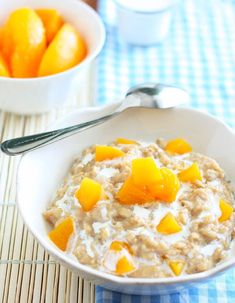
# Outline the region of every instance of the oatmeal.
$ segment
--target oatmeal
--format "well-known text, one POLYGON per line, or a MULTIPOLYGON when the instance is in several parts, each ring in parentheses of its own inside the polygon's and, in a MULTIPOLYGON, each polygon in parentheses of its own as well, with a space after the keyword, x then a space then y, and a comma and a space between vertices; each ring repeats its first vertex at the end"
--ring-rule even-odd
POLYGON ((49 234, 50 239, 61 249, 81 263, 102 271, 118 275, 124 275, 132 277, 170 277, 176 275, 185 275, 204 271, 213 267, 229 256, 232 243, 235 236, 234 193, 222 170, 215 160, 192 150, 191 146, 184 139, 177 139, 166 142, 162 139, 152 143, 141 142, 120 138, 109 145, 103 146, 92 146, 88 148, 75 160, 67 177, 58 190, 55 197, 50 206, 44 213, 45 219, 52 225, 53 229, 49 234))

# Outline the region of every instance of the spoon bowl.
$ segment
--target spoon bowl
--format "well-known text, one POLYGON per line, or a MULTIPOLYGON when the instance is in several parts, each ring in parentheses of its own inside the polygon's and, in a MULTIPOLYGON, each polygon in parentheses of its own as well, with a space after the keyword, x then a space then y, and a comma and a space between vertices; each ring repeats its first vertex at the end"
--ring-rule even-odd
POLYGON ((145 83, 134 86, 129 89, 125 97, 132 95, 139 96, 141 99, 141 104, 145 107, 149 107, 154 108, 154 107, 163 109, 166 108, 170 108, 184 104, 188 103, 190 98, 188 92, 178 87, 164 84, 158 84, 149 82, 151 83, 145 83))

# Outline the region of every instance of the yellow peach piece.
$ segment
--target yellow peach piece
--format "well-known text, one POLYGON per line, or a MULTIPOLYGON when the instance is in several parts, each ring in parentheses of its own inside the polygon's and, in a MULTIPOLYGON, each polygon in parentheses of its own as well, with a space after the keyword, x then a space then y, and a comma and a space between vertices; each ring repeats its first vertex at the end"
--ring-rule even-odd
POLYGON ((179 173, 178 176, 180 180, 180 181, 185 182, 190 182, 192 183, 198 180, 202 181, 202 177, 198 164, 196 162, 191 165, 191 166, 184 170, 179 173))
POLYGON ((220 204, 221 216, 219 218, 219 222, 223 222, 229 219, 231 216, 233 212, 233 208, 229 203, 222 199, 220 200, 220 204))
POLYGON ((180 183, 178 178, 176 174, 175 174, 169 169, 164 167, 160 169, 162 175, 162 179, 161 181, 157 183, 152 185, 149 189, 156 199, 159 199, 165 202, 173 202, 176 198, 176 196, 180 188, 180 183))
POLYGON ((117 148, 110 146, 102 145, 98 145, 97 147, 96 145, 95 156, 96 161, 98 161, 111 160, 115 158, 123 157, 125 154, 124 152, 117 148))
POLYGON ((188 142, 181 138, 175 138, 177 139, 170 140, 165 147, 165 149, 168 153, 172 153, 181 154, 187 153, 192 151, 192 147, 191 146, 188 142))
POLYGON ((36 12, 38 14, 42 21, 45 28, 46 34, 46 38, 48 43, 50 43, 53 39, 56 34, 60 28, 62 26, 63 22, 62 18, 60 14, 57 10, 53 9, 48 9, 44 8, 46 9, 37 9, 36 12))
POLYGON ((133 183, 132 177, 128 177, 118 192, 116 196, 116 199, 122 204, 130 205, 133 204, 142 204, 148 202, 154 201, 154 197, 144 188, 140 188, 133 183))
POLYGON ((145 158, 139 158, 132 160, 132 174, 133 182, 138 186, 144 187, 145 186, 150 186, 154 183, 159 182, 162 178, 162 176, 160 170, 157 166, 153 158, 149 157, 145 158))
POLYGON ((0 27, 0 50, 2 46, 3 34, 3 28, 0 27))
POLYGON ((0 52, 0 77, 10 77, 10 72, 6 62, 0 52))
POLYGON ((85 57, 87 52, 85 42, 82 36, 78 32, 71 24, 65 23, 59 30, 49 45, 44 53, 39 67, 38 74, 39 77, 46 76, 59 73, 69 69, 80 63, 85 57))
POLYGON ((2 52, 3 45, 4 43, 4 39, 6 38, 5 35, 5 28, 1 27, 0 28, 0 51, 2 52))
POLYGON ((125 257, 120 258, 118 262, 117 261, 116 269, 116 273, 119 275, 124 275, 133 271, 134 269, 135 271, 135 267, 133 263, 124 256, 125 257))
POLYGON ((10 67, 11 72, 13 77, 22 78, 27 78, 36 77, 39 65, 45 50, 46 46, 46 41, 45 30, 42 22, 40 18, 35 11, 29 8, 19 8, 11 13, 4 27, 3 36, 3 44, 2 48, 4 57, 8 60, 8 64, 10 67))
POLYGON ((178 276, 180 275, 184 267, 185 263, 182 261, 169 261, 169 266, 175 275, 178 276))
POLYGON ((48 233, 48 235, 52 242, 59 248, 63 251, 65 251, 67 247, 68 242, 70 237, 74 232, 75 228, 74 226, 74 222, 72 217, 68 217, 59 224, 52 230, 48 233))
POLYGON ((75 196, 78 200, 81 205, 83 210, 86 211, 90 211, 96 204, 101 198, 102 194, 102 186, 97 182, 89 178, 85 177, 82 181, 80 185, 80 188, 75 192, 75 196))
POLYGON ((138 142, 133 140, 128 139, 120 137, 121 138, 117 138, 116 141, 117 144, 133 144, 138 145, 138 142))
POLYGON ((165 234, 171 234, 179 232, 183 229, 181 227, 179 224, 176 219, 173 215, 172 213, 168 212, 161 220, 158 225, 157 227, 157 231, 160 233, 165 234))
POLYGON ((110 246, 110 249, 116 251, 123 251, 121 250, 125 249, 131 254, 133 254, 133 252, 129 244, 125 242, 119 241, 113 241, 110 246))

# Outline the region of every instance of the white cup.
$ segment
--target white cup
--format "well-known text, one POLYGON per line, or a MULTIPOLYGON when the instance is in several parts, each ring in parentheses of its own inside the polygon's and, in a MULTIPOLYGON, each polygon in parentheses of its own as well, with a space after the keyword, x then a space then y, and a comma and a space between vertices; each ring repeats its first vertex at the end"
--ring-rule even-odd
POLYGON ((128 43, 136 45, 144 45, 142 46, 152 45, 161 42, 167 35, 171 22, 174 5, 178 2, 175 0, 115 0, 116 4, 117 24, 121 35, 128 43))

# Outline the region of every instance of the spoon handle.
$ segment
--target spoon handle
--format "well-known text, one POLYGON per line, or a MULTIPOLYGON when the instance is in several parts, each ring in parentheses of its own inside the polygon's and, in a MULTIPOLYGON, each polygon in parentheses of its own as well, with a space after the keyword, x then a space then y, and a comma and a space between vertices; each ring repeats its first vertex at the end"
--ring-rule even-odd
POLYGON ((43 146, 49 143, 54 142, 78 132, 94 126, 102 123, 109 119, 118 114, 118 112, 114 112, 114 113, 83 123, 68 127, 52 131, 21 137, 5 141, 1 145, 1 150, 8 155, 18 155, 30 150, 43 146))

